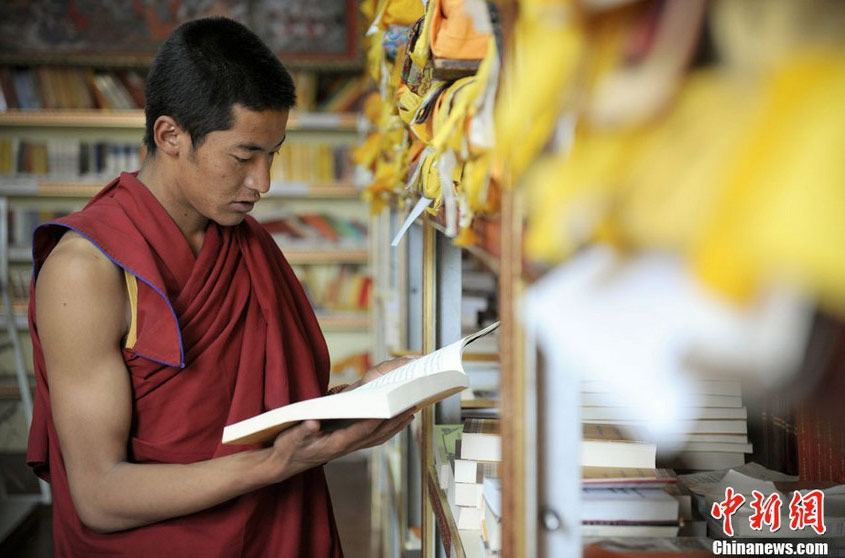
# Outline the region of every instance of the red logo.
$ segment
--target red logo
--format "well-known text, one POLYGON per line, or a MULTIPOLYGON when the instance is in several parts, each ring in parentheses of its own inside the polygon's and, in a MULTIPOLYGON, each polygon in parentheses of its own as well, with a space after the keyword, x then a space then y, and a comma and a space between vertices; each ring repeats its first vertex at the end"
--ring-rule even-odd
POLYGON ((725 488, 725 499, 721 502, 715 502, 712 507, 711 512, 712 517, 723 520, 723 530, 726 535, 733 536, 734 533, 731 521, 732 516, 742 505, 745 501, 745 497, 741 494, 735 493, 732 487, 725 488))

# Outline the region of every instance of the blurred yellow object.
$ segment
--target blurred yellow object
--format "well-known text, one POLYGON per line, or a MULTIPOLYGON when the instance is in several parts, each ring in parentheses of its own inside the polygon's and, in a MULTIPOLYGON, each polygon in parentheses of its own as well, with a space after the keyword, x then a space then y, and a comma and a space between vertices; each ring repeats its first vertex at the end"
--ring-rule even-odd
POLYGON ((482 0, 429 0, 437 5, 433 10, 430 28, 430 47, 432 52, 436 57, 455 60, 479 60, 484 57, 491 37, 486 11, 486 6, 482 0))
POLYGON ((433 0, 428 2, 426 11, 424 17, 419 36, 414 46, 409 55, 414 64, 420 68, 424 68, 430 57, 430 34, 431 24, 434 14, 434 12, 437 8, 437 2, 433 0))
POLYGON ((384 4, 383 11, 381 15, 380 24, 385 28, 391 25, 410 26, 424 14, 424 3, 420 0, 384 0, 384 4))
POLYGON ((382 100, 378 91, 373 91, 367 95, 363 103, 362 111, 365 117, 369 122, 374 124, 378 123, 382 109, 382 100))
POLYGON ((374 20, 377 10, 381 2, 377 2, 376 0, 361 0, 359 6, 360 11, 365 21, 369 22, 374 20))
POLYGON ((381 81, 381 77, 383 65, 385 57, 384 48, 382 42, 384 34, 384 30, 378 30, 367 37, 366 43, 366 68, 368 73, 378 85, 381 81))
POLYGON ((758 88, 737 83, 721 71, 707 70, 693 73, 687 79, 670 111, 632 133, 625 148, 629 153, 628 162, 619 177, 615 221, 620 232, 630 245, 684 252, 699 238, 724 185, 727 169, 742 148, 742 143, 755 110, 758 88))
POLYGON ((822 306, 841 315, 845 315, 845 252, 841 244, 845 238, 845 164, 842 159, 845 141, 845 55, 841 52, 796 57, 782 65, 765 88, 759 111, 751 125, 743 148, 737 153, 712 216, 694 253, 696 269, 708 283, 736 297, 750 297, 772 279, 797 284, 818 299, 822 306))
POLYGON ((845 165, 842 161, 845 132, 845 56, 831 53, 791 57, 766 81, 749 85, 713 69, 690 74, 669 112, 645 125, 623 130, 580 129, 569 154, 542 157, 523 178, 530 221, 525 247, 531 257, 545 261, 561 261, 588 242, 609 242, 631 249, 663 249, 687 255, 702 281, 739 303, 749 302, 774 283, 783 282, 801 288, 828 310, 845 316, 845 252, 839 244, 845 237, 845 165))
POLYGON ((370 168, 378 155, 381 148, 382 138, 382 134, 378 132, 373 132, 366 137, 363 143, 353 148, 350 155, 353 162, 366 168, 370 168))
POLYGON ((406 125, 410 126, 421 104, 422 98, 411 90, 406 85, 402 84, 397 91, 397 108, 399 116, 406 125))
POLYGON ((555 155, 542 157, 526 174, 523 181, 525 192, 530 226, 526 235, 526 251, 529 257, 545 262, 557 262, 569 257, 580 246, 593 239, 612 209, 615 195, 618 191, 619 176, 632 154, 628 149, 627 134, 620 132, 609 133, 596 132, 577 136, 569 156, 555 155))
POLYGON ((583 53, 583 32, 578 21, 577 10, 571 0, 547 1, 525 0, 520 4, 521 12, 514 30, 514 52, 506 71, 506 82, 500 92, 496 108, 496 149, 498 159, 508 166, 513 184, 517 183, 522 174, 536 157, 547 141, 560 115, 583 53))

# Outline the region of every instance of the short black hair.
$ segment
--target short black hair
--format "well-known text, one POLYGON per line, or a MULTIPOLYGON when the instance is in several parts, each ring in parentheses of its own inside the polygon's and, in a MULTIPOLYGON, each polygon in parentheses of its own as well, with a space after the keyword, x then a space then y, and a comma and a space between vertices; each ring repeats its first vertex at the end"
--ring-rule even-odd
POLYGON ((238 104, 255 111, 275 110, 282 111, 291 109, 297 101, 293 79, 280 60, 255 33, 236 21, 222 17, 210 17, 187 22, 179 26, 162 44, 154 60, 146 81, 145 93, 146 99, 145 107, 146 123, 144 141, 149 153, 154 153, 156 149, 153 131, 154 122, 163 114, 172 117, 181 128, 189 133, 194 147, 201 145, 207 134, 213 131, 230 129, 233 124, 233 105, 238 104))

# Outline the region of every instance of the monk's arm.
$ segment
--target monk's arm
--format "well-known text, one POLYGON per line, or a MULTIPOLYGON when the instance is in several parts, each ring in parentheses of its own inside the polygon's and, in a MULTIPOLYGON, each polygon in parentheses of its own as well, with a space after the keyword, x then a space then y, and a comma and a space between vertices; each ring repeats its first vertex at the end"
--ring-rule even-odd
POLYGON ((121 353, 121 341, 127 329, 127 294, 122 272, 92 245, 76 234, 68 232, 41 268, 36 287, 36 306, 38 329, 48 375, 52 413, 62 451, 74 504, 80 517, 89 528, 103 532, 121 530, 199 511, 263 486, 280 481, 344 453, 383 442, 406 424, 407 415, 390 421, 361 421, 352 427, 328 435, 320 433, 316 424, 306 423, 282 433, 273 446, 191 464, 134 464, 127 460, 132 404, 130 378, 121 353))

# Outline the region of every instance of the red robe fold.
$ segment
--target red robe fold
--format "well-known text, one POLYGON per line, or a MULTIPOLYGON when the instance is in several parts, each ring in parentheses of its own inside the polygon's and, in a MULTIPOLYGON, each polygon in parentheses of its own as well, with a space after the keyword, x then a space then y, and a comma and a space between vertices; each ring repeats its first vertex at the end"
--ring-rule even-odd
MULTIPOLYGON (((129 461, 140 463, 190 463, 244 450, 243 446, 222 446, 222 427, 275 407, 325 394, 329 377, 329 359, 325 341, 301 285, 269 234, 249 216, 237 227, 222 227, 210 222, 201 252, 195 257, 179 229, 153 195, 134 175, 124 173, 96 196, 82 211, 42 226, 36 231, 33 248, 35 281, 39 269, 64 232, 71 229, 86 237, 114 262, 138 278, 137 340, 133 348, 122 350, 132 384, 132 424, 127 450, 129 461)), ((342 555, 322 467, 315 468, 285 481, 245 495, 199 513, 117 533, 99 534, 82 525, 72 503, 58 439, 51 415, 47 377, 36 325, 34 287, 29 312, 37 386, 27 461, 37 474, 51 483, 54 503, 54 545, 57 556, 118 555, 122 556, 333 557, 342 555)))

